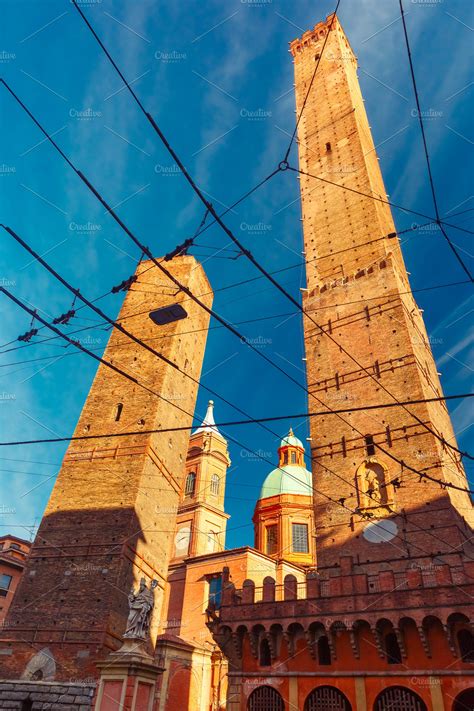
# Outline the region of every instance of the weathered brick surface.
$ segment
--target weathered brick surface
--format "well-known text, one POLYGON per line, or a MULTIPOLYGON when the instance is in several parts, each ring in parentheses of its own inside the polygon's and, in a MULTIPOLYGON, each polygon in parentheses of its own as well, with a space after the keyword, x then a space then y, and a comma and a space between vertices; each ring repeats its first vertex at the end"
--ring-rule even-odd
MULTIPOLYGON (((18 679, 33 654, 48 646, 56 661, 56 678, 66 680, 96 676, 94 661, 119 645, 128 612, 127 592, 141 576, 158 579, 151 633, 152 641, 156 635, 168 565, 174 537, 175 519, 183 478, 189 431, 72 441, 45 512, 25 573, 17 590, 0 642, 2 648, 12 644, 13 656, 2 659, 2 674, 18 679)), ((103 365, 99 367, 74 435, 119 433, 191 425, 198 385, 117 331, 113 329, 103 358, 130 374, 158 394, 152 394, 103 365), (124 406, 117 421, 117 405, 124 406)), ((199 380, 209 318, 205 311, 187 297, 150 262, 142 262, 137 271, 139 280, 127 294, 118 318, 128 329, 194 378, 199 380), (150 309, 181 302, 189 316, 165 326, 156 326, 148 316, 150 309)), ((167 266, 176 277, 210 306, 213 294, 203 271, 191 256, 173 259, 167 266)))
MULTIPOLYGON (((339 708, 366 709, 379 708, 378 697, 387 687, 401 687, 407 698, 394 704, 385 699, 383 708, 426 708, 433 711, 462 708, 457 696, 472 686, 473 669, 463 645, 472 611, 474 571, 468 541, 472 533, 472 506, 467 496, 421 480, 407 468, 424 469, 442 482, 466 486, 466 477, 457 457, 423 426, 423 422, 454 445, 455 440, 446 407, 439 403, 369 411, 363 407, 397 400, 424 399, 441 395, 441 387, 421 314, 414 301, 388 205, 356 193, 387 197, 357 79, 356 59, 338 22, 329 17, 290 45, 294 57, 297 113, 301 111, 323 45, 327 41, 298 131, 300 168, 322 180, 300 175, 308 290, 303 305, 316 323, 304 317, 310 410, 361 408, 358 412, 311 418, 317 569, 308 574, 306 590, 298 585, 298 598, 270 579, 253 594, 251 583, 235 591, 229 570, 224 569, 223 602, 216 620, 208 625, 229 663, 228 709, 243 711, 256 687, 271 686, 291 708, 309 708, 308 696, 318 687, 332 686, 331 694, 343 693, 339 708), (369 514, 376 521, 388 517, 398 525, 392 540, 377 543, 364 536, 369 514), (369 435, 385 450, 366 448, 365 437, 369 435), (373 466, 378 480, 374 483, 366 473, 373 466), (368 480, 376 501, 367 493, 368 480)), ((314 707, 325 708, 332 704, 320 700, 314 707)))
MULTIPOLYGON (((308 291, 304 298, 304 307, 325 333, 308 319, 304 319, 310 409, 357 407, 401 400, 433 398, 443 394, 420 310, 414 302, 389 206, 351 191, 358 191, 386 199, 386 193, 357 77, 357 61, 337 20, 330 34, 317 71, 317 77, 299 125, 299 159, 301 169, 332 184, 301 175, 301 190, 308 291)), ((456 549, 453 564, 471 531, 465 521, 473 522, 472 507, 467 494, 441 489, 437 483, 419 482, 419 477, 390 458, 389 453, 415 470, 424 469, 441 481, 466 486, 466 477, 457 457, 401 407, 311 418, 311 429, 314 479, 318 566, 330 566, 335 555, 350 554, 361 563, 410 557, 423 558, 439 552, 447 555, 456 549), (346 509, 364 508, 357 482, 357 469, 367 459, 363 436, 370 434, 389 454, 376 450, 375 456, 385 470, 381 484, 399 477, 402 488, 387 491, 387 498, 401 537, 386 543, 371 544, 362 537, 367 521, 346 509), (345 509, 327 498, 344 499, 345 509)), ((297 112, 301 109, 324 38, 324 28, 292 43, 295 66, 297 112)), ((454 445, 455 439, 447 410, 443 402, 410 406, 408 410, 454 445)), ((388 509, 367 509, 371 513, 387 515, 388 509)))

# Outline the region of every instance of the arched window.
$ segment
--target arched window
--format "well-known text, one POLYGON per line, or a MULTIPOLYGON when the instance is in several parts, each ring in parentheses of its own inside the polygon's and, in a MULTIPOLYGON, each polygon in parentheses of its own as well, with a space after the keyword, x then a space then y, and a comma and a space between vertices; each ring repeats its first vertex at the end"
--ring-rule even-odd
POLYGON ((405 687, 392 686, 385 689, 377 698, 374 705, 374 711, 427 711, 426 705, 419 695, 405 687))
POLYGON ((384 640, 385 652, 388 664, 400 664, 402 661, 401 652, 397 638, 395 632, 391 632, 386 634, 384 640))
POLYGON ((193 496, 195 492, 196 474, 195 472, 190 472, 187 476, 185 484, 185 496, 193 496))
POLYGON ((267 639, 262 639, 260 643, 259 652, 259 665, 267 667, 271 665, 271 654, 270 647, 269 643, 267 639))
POLYGON ((297 452, 293 451, 291 453, 291 464, 296 464, 296 453, 297 452))
POLYGON ((318 661, 320 665, 331 665, 332 662, 331 657, 331 653, 328 638, 325 634, 318 639, 317 644, 318 657, 318 661))
POLYGON ((474 663, 474 636, 470 630, 466 629, 462 629, 458 631, 457 636, 458 644, 461 658, 465 662, 474 663))
POLYGON ((122 414, 123 408, 123 403, 117 403, 115 411, 115 420, 117 423, 120 419, 122 414))
POLYGON ((332 711, 352 711, 352 707, 344 694, 335 687, 327 686, 321 686, 312 690, 306 699, 304 706, 304 711, 326 711, 330 709, 332 711))
POLYGON ((284 711, 284 704, 283 699, 277 690, 269 686, 260 686, 253 691, 250 696, 247 703, 247 711, 284 711))
POLYGON ((218 475, 216 474, 212 474, 211 479, 211 483, 210 488, 211 494, 216 495, 220 494, 219 493, 219 488, 220 480, 218 475))

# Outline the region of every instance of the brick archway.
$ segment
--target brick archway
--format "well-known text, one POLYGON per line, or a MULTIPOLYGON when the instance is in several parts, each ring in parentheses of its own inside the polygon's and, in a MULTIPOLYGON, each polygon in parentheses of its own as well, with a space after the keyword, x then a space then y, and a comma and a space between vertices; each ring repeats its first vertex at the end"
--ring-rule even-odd
POLYGON ((247 703, 247 711, 284 711, 284 702, 279 692, 271 686, 260 686, 253 691, 250 696, 247 703))
POLYGON ((321 686, 312 690, 306 699, 304 706, 304 711, 352 711, 351 705, 345 695, 335 687, 329 686, 321 686))
POLYGON ((399 686, 393 686, 385 689, 377 698, 373 706, 374 711, 428 711, 425 703, 418 694, 405 687, 399 686))

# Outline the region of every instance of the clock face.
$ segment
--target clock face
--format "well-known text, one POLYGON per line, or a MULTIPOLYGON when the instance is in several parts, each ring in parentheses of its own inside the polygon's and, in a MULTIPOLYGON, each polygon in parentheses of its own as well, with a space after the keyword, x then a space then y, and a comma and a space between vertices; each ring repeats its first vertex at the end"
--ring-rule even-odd
POLYGON ((177 533, 175 537, 175 546, 178 551, 183 552, 188 549, 191 535, 191 529, 188 527, 182 527, 177 533))
POLYGON ((369 542, 374 543, 379 543, 388 542, 396 536, 398 532, 397 524, 391 519, 384 519, 378 521, 369 523, 364 529, 363 534, 364 538, 369 542))

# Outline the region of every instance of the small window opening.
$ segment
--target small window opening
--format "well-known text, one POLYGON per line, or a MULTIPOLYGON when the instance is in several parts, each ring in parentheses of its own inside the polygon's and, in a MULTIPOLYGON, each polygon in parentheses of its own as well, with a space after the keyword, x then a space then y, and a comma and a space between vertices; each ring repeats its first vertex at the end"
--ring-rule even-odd
POLYGON ((187 476, 185 486, 185 495, 188 496, 193 496, 195 492, 196 475, 194 472, 190 472, 187 476))
POLYGON ((374 440, 372 435, 366 435, 365 438, 365 442, 366 452, 367 456, 371 456, 375 455, 375 447, 374 440))
POLYGON ((331 665, 331 654, 328 640, 327 636, 324 635, 319 638, 317 643, 318 655, 318 660, 320 665, 331 665))
POLYGON ((393 631, 385 636, 385 648, 387 660, 388 664, 400 664, 402 661, 401 656, 401 652, 396 635, 393 631))
POLYGON ((118 403, 116 407, 115 416, 115 421, 117 422, 120 420, 123 409, 123 403, 118 403))
POLYGON ((270 646, 268 640, 264 639, 260 642, 259 658, 259 665, 267 667, 271 666, 271 655, 270 646))

